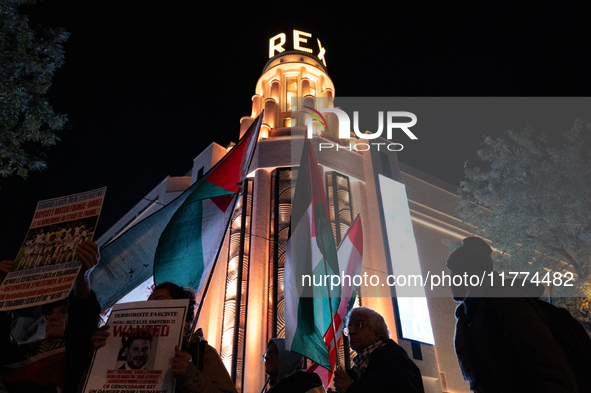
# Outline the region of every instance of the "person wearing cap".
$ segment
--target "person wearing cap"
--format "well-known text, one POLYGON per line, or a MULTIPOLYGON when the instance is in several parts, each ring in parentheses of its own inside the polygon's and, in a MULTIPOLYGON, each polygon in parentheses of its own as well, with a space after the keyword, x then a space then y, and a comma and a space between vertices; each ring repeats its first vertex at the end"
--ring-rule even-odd
MULTIPOLYGON (((68 299, 43 305, 42 312, 46 321, 44 339, 26 344, 18 344, 11 334, 12 312, 0 312, 0 365, 7 373, 2 377, 7 392, 75 392, 87 361, 92 351, 90 337, 98 324, 100 307, 91 287, 88 275, 93 267, 97 264, 100 256, 97 244, 86 240, 78 246, 78 256, 81 262, 81 268, 74 282, 72 291, 68 299)), ((0 282, 13 266, 14 261, 1 261, 0 266, 0 282)))
POLYGON ((268 376, 268 381, 271 388, 265 392, 270 393, 325 393, 321 378, 315 373, 309 373, 304 371, 304 356, 285 349, 285 340, 281 338, 273 338, 268 343, 266 353, 262 356, 265 363, 265 371, 268 376))
POLYGON ((383 317, 377 312, 367 307, 358 307, 351 310, 345 320, 347 324, 345 334, 349 336, 350 346, 358 355, 352 360, 355 364, 352 370, 343 370, 342 368, 335 370, 334 385, 338 392, 343 393, 382 392, 411 393, 424 393, 424 389, 420 370, 408 356, 405 350, 390 338, 387 325, 383 317))
POLYGON ((499 392, 574 393, 579 392, 573 372, 551 331, 541 307, 536 302, 544 289, 527 282, 501 282, 498 273, 493 271, 492 249, 482 238, 470 237, 463 240, 462 246, 451 253, 446 264, 452 275, 485 277, 484 282, 477 285, 464 284, 451 287, 454 300, 460 303, 455 311, 456 325, 454 344, 458 361, 464 377, 473 392, 499 392))

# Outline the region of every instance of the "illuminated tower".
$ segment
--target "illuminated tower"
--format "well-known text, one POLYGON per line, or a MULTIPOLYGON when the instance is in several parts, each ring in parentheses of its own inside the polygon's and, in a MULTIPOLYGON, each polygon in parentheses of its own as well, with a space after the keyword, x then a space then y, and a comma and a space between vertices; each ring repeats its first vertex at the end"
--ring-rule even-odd
MULTIPOLYGON (((210 333, 213 329, 220 334, 220 352, 223 360, 230 370, 238 388, 253 392, 256 387, 261 388, 265 379, 261 358, 265 350, 268 338, 284 336, 285 322, 283 316, 283 266, 290 222, 293 168, 298 166, 308 116, 293 105, 303 105, 314 108, 319 100, 326 106, 331 106, 334 95, 334 86, 326 71, 325 65, 318 57, 304 50, 306 42, 303 38, 307 33, 295 31, 294 38, 298 44, 296 50, 285 50, 273 56, 266 64, 255 88, 251 115, 241 119, 240 136, 247 130, 259 113, 264 110, 264 115, 260 141, 251 168, 245 194, 239 205, 232 225, 225 267, 216 272, 218 282, 216 288, 218 295, 210 296, 221 299, 217 306, 210 308, 210 333), (294 139, 299 139, 297 154, 293 154, 294 139), (223 318, 215 312, 223 308, 223 318)), ((286 44, 285 35, 280 35, 273 39, 276 45, 286 44)), ((342 220, 343 226, 350 225, 350 217, 342 220)), ((342 207, 346 202, 347 196, 343 196, 342 207)), ((316 41, 309 40, 317 47, 316 41)), ((336 120, 331 118, 330 125, 336 120)))
MULTIPOLYGON (((288 34, 281 33, 269 40, 270 58, 256 84, 251 114, 240 119, 240 137, 264 109, 261 137, 245 185, 217 263, 198 323, 209 343, 218 350, 236 385, 239 392, 259 392, 265 383, 263 357, 268 339, 285 335, 283 274, 294 184, 303 144, 309 127, 314 135, 312 141, 325 185, 335 239, 339 244, 355 217, 359 216, 363 226, 363 274, 374 275, 384 284, 388 275, 399 274, 410 266, 418 273, 441 271, 448 252, 441 239, 460 239, 469 235, 454 215, 457 197, 451 187, 418 171, 398 163, 395 152, 387 149, 355 148, 361 142, 354 134, 348 139, 339 134, 339 121, 334 113, 325 114, 326 126, 317 123, 311 114, 324 108, 335 108, 335 87, 326 70, 326 51, 318 39, 309 33, 295 30, 288 34), (320 143, 341 147, 318 152, 320 143), (414 257, 408 258, 400 252, 414 249, 414 257)), ((415 299, 400 296, 404 288, 386 287, 361 288, 359 302, 383 315, 390 329, 391 337, 405 349, 422 371, 426 392, 468 392, 469 388, 462 378, 453 349, 454 307, 448 292, 415 299)), ((168 177, 98 241, 101 245, 124 231, 129 225, 159 208, 192 184, 221 159, 229 149, 213 143, 194 159, 192 169, 185 177, 168 177)), ((379 138, 374 140, 385 145, 392 141, 379 138)))

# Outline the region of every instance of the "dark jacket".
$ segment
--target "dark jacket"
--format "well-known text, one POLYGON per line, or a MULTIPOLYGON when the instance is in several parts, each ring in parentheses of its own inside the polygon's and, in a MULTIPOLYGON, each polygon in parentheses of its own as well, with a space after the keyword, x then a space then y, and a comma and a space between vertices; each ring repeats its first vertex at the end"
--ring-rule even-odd
POLYGON ((424 393, 424 390, 420 370, 408 356, 405 350, 389 338, 383 347, 374 351, 371 355, 370 361, 366 369, 361 378, 358 378, 356 373, 352 370, 348 370, 347 373, 354 381, 347 390, 347 393, 385 392, 406 393, 424 393))
MULTIPOLYGON (((466 297, 456 309, 456 328, 454 344, 459 363, 465 380, 470 383, 472 391, 482 393, 492 392, 517 393, 531 392, 542 393, 575 393, 579 391, 572 371, 548 324, 547 319, 536 298, 528 297, 521 292, 521 297, 466 297)), ((478 288, 473 291, 472 295, 480 295, 484 288, 478 288)), ((511 291, 519 290, 511 287, 511 291)))
POLYGON ((302 370, 304 357, 297 353, 290 351, 285 348, 285 339, 279 338, 274 338, 270 340, 277 346, 277 371, 276 380, 272 379, 270 381, 271 388, 266 393, 313 393, 325 392, 322 381, 316 373, 309 373, 302 370))
POLYGON ((317 373, 311 373, 303 371, 299 371, 280 381, 267 391, 267 393, 302 393, 311 391, 315 391, 317 387, 319 391, 324 392, 322 380, 320 378, 317 373))
POLYGON ((214 348, 205 341, 200 342, 188 344, 186 348, 183 349, 191 355, 193 363, 184 375, 177 377, 176 393, 236 393, 236 389, 220 357, 214 348))

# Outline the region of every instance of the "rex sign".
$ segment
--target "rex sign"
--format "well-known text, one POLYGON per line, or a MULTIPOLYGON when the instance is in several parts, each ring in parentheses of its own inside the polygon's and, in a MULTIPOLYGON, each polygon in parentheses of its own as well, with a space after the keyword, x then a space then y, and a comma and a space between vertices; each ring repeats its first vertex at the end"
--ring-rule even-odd
MULTIPOLYGON (((302 51, 302 52, 314 54, 314 50, 309 47, 310 45, 314 46, 313 44, 308 42, 308 38, 312 38, 312 34, 297 30, 293 30, 293 50, 302 51)), ((280 33, 270 39, 269 48, 269 58, 272 58, 277 53, 281 53, 285 51, 285 45, 287 45, 287 37, 285 33, 280 33)), ((323 63, 326 67, 325 53, 327 51, 323 48, 319 39, 316 39, 318 48, 318 52, 316 55, 323 63)))

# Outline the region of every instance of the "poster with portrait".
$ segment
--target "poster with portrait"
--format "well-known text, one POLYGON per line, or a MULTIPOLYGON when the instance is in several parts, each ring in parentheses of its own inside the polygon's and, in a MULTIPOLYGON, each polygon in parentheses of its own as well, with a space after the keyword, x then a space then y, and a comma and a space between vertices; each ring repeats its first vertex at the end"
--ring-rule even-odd
POLYGON ((188 299, 160 300, 115 304, 107 323, 110 334, 104 347, 100 348, 94 353, 89 374, 84 386, 84 393, 115 393, 124 391, 130 393, 174 393, 174 378, 171 367, 176 345, 182 346, 183 330, 187 314, 188 299))
POLYGON ((77 245, 86 240, 92 240, 103 204, 106 187, 98 189, 71 195, 39 201, 36 208, 29 230, 16 257, 12 268, 0 285, 0 310, 8 310, 40 305, 60 300, 67 297, 81 266, 76 254, 77 245))

